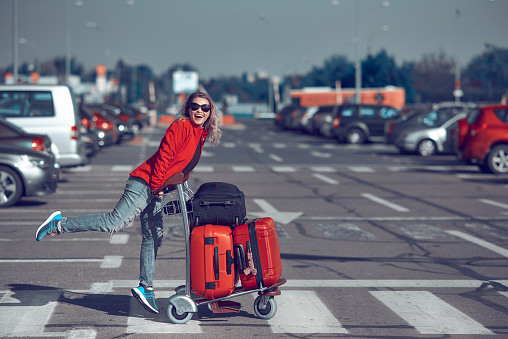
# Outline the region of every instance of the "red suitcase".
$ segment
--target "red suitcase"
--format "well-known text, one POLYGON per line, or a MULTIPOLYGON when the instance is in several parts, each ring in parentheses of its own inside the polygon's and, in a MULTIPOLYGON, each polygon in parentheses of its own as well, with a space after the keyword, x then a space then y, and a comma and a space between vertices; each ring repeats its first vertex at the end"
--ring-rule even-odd
POLYGON ((232 232, 230 226, 212 225, 197 226, 192 230, 190 242, 190 247, 191 285, 192 289, 197 296, 211 300, 227 296, 233 292, 235 285, 235 277, 233 243, 232 232))
POLYGON ((235 248, 235 254, 237 266, 240 274, 240 279, 242 286, 245 290, 257 289, 261 286, 268 287, 276 283, 282 275, 282 269, 279 245, 276 231, 273 219, 268 217, 251 220, 246 224, 238 226, 233 229, 233 240, 235 248), (252 257, 251 261, 248 257, 252 257))

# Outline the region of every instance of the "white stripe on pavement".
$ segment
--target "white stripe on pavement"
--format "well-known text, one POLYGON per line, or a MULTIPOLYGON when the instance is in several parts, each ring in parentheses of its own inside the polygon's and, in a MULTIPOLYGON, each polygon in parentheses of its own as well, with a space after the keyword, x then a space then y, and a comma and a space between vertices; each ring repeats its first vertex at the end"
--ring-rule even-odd
POLYGON ((312 175, 316 178, 317 178, 325 182, 330 184, 335 185, 339 184, 339 181, 336 180, 328 177, 319 173, 313 173, 312 175))
POLYGON ((487 199, 478 199, 478 201, 483 203, 502 208, 504 209, 508 209, 508 205, 506 204, 505 204, 491 200, 487 199))
POLYGON ((364 166, 352 166, 348 168, 350 169, 349 170, 354 172, 361 173, 372 173, 375 171, 372 168, 364 166))
POLYGON ((194 172, 205 173, 209 173, 214 171, 214 168, 211 166, 199 166, 199 165, 194 168, 194 172))
POLYGON ((495 334, 473 319, 445 302, 430 292, 424 291, 370 291, 371 294, 393 311, 422 334, 454 335, 457 334, 467 335, 476 334, 495 334))
POLYGON ((508 257, 508 249, 506 249, 486 241, 475 237, 460 231, 452 230, 447 230, 445 232, 473 243, 506 257, 508 257))
POLYGON ((296 172, 295 168, 287 166, 275 166, 271 167, 272 171, 282 173, 292 173, 296 172))
POLYGON ((322 173, 335 173, 336 171, 337 170, 332 167, 328 166, 315 166, 310 168, 312 171, 322 173))
POLYGON ((133 166, 129 165, 113 165, 111 169, 112 172, 131 172, 134 168, 133 166))
POLYGON ((0 260, 0 263, 14 263, 18 264, 27 263, 43 263, 41 264, 48 263, 88 263, 101 262, 101 268, 116 268, 120 267, 122 262, 123 258, 122 256, 106 256, 102 259, 91 259, 93 258, 85 259, 84 258, 78 259, 70 259, 72 258, 64 259, 4 259, 0 260))
POLYGON ((372 201, 380 204, 390 208, 399 212, 409 212, 409 209, 406 208, 402 206, 395 204, 371 194, 367 193, 362 193, 361 195, 366 198, 372 201))
POLYGON ((284 159, 274 154, 270 154, 269 157, 273 160, 278 162, 282 162, 283 160, 284 159))
POLYGON ((322 302, 314 291, 283 291, 285 292, 275 298, 278 310, 274 317, 268 321, 272 328, 272 333, 340 333, 344 334, 348 332, 330 312, 322 302))
POLYGON ((233 166, 232 169, 235 172, 239 172, 243 173, 248 172, 255 172, 254 168, 251 166, 233 166))

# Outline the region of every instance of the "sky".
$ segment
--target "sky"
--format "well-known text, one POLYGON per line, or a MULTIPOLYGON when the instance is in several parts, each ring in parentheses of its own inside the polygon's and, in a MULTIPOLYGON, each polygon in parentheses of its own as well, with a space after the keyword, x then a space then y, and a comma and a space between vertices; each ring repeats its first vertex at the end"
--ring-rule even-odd
POLYGON ((462 67, 485 50, 485 42, 508 49, 508 0, 357 0, 310 0, 0 0, 0 68, 13 63, 13 4, 17 1, 17 34, 24 43, 18 45, 18 64, 36 59, 43 61, 66 54, 66 15, 70 12, 71 55, 89 71, 99 64, 105 64, 111 69, 119 58, 129 65, 148 65, 157 76, 176 64, 187 63, 198 69, 201 80, 221 76, 238 76, 262 71, 280 77, 294 73, 303 74, 315 67, 319 67, 333 55, 346 55, 353 63, 355 56, 355 27, 358 27, 358 49, 360 57, 364 58, 370 50, 374 54, 383 49, 400 65, 407 61, 418 61, 425 55, 444 52, 448 57, 458 59, 462 67), (355 5, 359 15, 355 17, 355 5))

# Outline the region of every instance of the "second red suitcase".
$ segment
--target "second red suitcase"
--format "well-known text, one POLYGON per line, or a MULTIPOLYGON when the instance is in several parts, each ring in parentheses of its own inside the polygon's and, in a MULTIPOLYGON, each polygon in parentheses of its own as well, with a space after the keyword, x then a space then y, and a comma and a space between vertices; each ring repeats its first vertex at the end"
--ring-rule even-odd
POLYGON ((259 288, 260 286, 267 287, 276 283, 282 275, 281 259, 279 245, 275 226, 272 218, 266 217, 253 220, 246 224, 238 226, 233 229, 233 237, 237 267, 239 271, 242 287, 247 290, 259 288), (250 252, 252 259, 248 260, 250 252))
POLYGON ((235 276, 232 232, 230 226, 211 225, 197 226, 192 230, 190 242, 191 288, 197 296, 211 300, 227 296, 231 294, 235 286, 235 276))

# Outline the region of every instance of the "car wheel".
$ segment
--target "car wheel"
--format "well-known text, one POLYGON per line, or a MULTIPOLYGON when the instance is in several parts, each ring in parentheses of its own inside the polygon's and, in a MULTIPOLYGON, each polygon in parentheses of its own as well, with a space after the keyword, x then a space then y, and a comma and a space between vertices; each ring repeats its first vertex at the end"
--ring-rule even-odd
POLYGON ((487 160, 487 165, 492 173, 497 174, 508 174, 508 145, 500 145, 495 147, 494 147, 488 155, 487 160))
POLYGON ((352 128, 348 130, 346 137, 346 142, 349 144, 361 144, 365 142, 365 136, 362 130, 358 128, 352 128))
POLYGON ((15 171, 8 167, 4 166, 0 166, 0 207, 7 207, 11 206, 15 204, 20 200, 23 193, 23 183, 19 175, 15 171))
POLYGON ((417 154, 418 154, 422 156, 430 156, 435 154, 437 150, 437 148, 435 142, 429 139, 426 139, 419 142, 417 149, 417 154))

